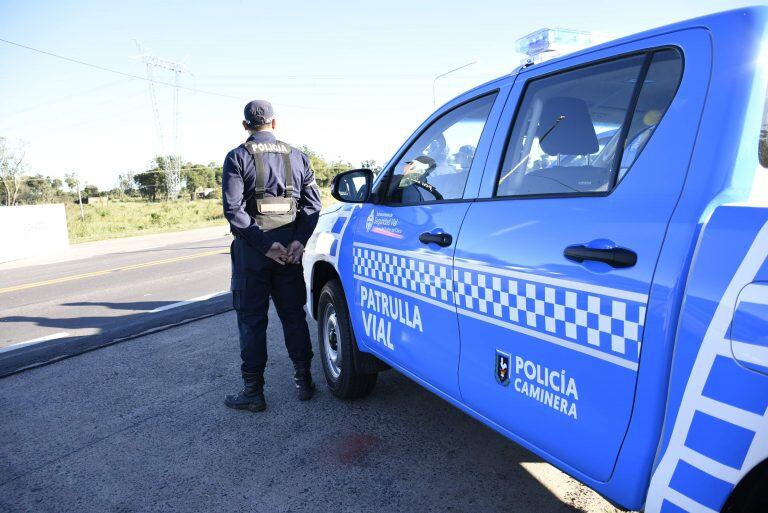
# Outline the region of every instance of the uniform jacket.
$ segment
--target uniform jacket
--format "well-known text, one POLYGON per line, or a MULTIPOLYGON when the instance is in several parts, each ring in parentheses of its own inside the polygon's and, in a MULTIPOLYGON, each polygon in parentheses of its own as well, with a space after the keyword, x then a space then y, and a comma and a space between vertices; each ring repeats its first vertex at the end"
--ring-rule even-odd
MULTIPOLYGON (((224 214, 229 223, 234 235, 243 238, 252 246, 266 253, 275 240, 271 237, 269 231, 263 231, 246 211, 246 202, 254 196, 255 182, 255 169, 253 158, 242 144, 228 153, 223 164, 222 195, 224 214)), ((292 147, 290 158, 293 175, 294 190, 293 195, 297 202, 297 214, 293 240, 297 240, 305 246, 317 223, 321 206, 320 194, 308 156, 292 147)), ((281 153, 264 153, 264 160, 266 197, 278 197, 283 195, 285 190, 285 174, 281 153)), ((253 134, 246 140, 261 143, 274 143, 276 139, 273 133, 268 131, 261 131, 253 134)))

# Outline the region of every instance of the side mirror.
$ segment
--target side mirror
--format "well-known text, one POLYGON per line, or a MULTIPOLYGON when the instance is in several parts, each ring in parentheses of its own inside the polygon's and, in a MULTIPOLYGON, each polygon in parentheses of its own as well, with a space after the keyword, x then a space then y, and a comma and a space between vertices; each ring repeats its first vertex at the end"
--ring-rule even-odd
POLYGON ((344 172, 339 174, 334 177, 331 183, 331 195, 336 199, 342 202, 351 203, 365 203, 369 198, 374 176, 372 171, 368 169, 357 169, 344 172))

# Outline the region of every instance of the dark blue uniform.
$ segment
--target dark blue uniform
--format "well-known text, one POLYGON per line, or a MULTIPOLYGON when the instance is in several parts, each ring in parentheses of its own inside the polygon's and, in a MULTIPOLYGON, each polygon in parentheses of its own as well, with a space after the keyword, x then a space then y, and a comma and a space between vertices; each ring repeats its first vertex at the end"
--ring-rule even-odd
POLYGON ((290 147, 288 156, 292 173, 293 197, 296 201, 296 220, 291 226, 268 230, 261 229, 256 219, 258 215, 249 208, 257 194, 257 183, 255 159, 262 159, 264 198, 279 198, 286 194, 285 155, 268 151, 278 142, 270 131, 260 131, 250 136, 246 143, 255 143, 267 151, 253 156, 243 144, 229 152, 224 160, 222 181, 224 213, 235 237, 231 247, 233 304, 237 314, 243 372, 262 372, 267 360, 266 340, 267 318, 270 295, 273 300, 282 324, 287 349, 293 362, 309 362, 313 356, 305 312, 306 294, 301 264, 281 265, 264 255, 275 241, 286 247, 295 239, 305 246, 316 225, 321 207, 320 195, 308 157, 299 151, 290 147))

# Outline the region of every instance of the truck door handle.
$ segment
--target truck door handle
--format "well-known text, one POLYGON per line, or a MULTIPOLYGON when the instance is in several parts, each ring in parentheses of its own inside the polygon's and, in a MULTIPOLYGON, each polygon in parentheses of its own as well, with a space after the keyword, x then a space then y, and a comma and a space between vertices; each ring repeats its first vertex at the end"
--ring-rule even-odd
POLYGON ((581 263, 587 260, 602 262, 607 264, 615 268, 625 268, 634 266, 637 261, 637 257, 636 253, 628 249, 619 247, 607 249, 590 248, 584 245, 573 245, 567 247, 564 251, 564 256, 568 259, 581 263))
POLYGON ((442 247, 449 247, 452 243, 452 235, 443 233, 435 234, 426 232, 419 235, 419 241, 425 244, 434 243, 442 247))

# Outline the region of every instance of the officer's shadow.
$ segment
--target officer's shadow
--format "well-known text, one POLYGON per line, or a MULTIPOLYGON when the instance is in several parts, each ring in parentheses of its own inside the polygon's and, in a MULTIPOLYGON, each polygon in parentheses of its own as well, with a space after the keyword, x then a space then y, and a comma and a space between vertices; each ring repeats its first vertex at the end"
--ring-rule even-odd
POLYGON ((16 323, 68 330, 97 329, 96 334, 104 334, 108 332, 119 332, 121 336, 128 335, 139 326, 143 328, 194 317, 209 312, 217 312, 231 309, 231 299, 227 296, 220 296, 213 299, 179 308, 164 310, 162 308, 183 301, 146 301, 130 302, 86 301, 63 303, 63 307, 86 307, 88 315, 80 315, 68 316, 59 310, 55 317, 13 315, 0 318, 0 326, 16 323), (112 311, 127 311, 131 313, 117 315, 107 312, 103 315, 93 315, 93 307, 100 307, 112 311))

